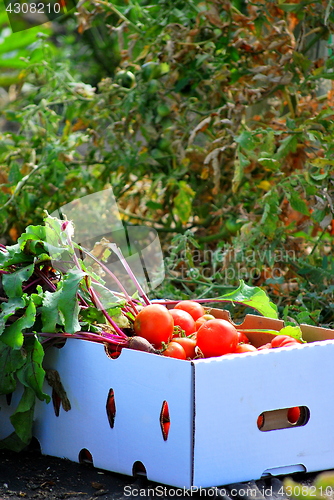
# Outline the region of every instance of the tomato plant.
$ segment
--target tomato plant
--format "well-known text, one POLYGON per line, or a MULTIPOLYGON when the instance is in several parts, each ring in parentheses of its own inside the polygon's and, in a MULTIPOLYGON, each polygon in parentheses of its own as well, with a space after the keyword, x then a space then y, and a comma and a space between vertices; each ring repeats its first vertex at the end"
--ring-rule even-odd
POLYGON ((179 327, 184 331, 186 336, 187 336, 195 332, 196 330, 195 320, 193 318, 189 313, 183 310, 179 309, 173 309, 169 311, 173 318, 174 322, 174 327, 178 326, 179 327))
POLYGON ((209 320, 198 329, 197 336, 197 345, 205 357, 209 357, 218 356, 229 353, 234 352, 238 344, 238 333, 236 329, 232 324, 225 320, 219 319, 212 320, 209 320))
POLYGON ((178 343, 174 341, 171 341, 163 351, 162 354, 163 356, 186 360, 186 353, 183 347, 178 343))
POLYGON ((175 309, 181 309, 187 312, 192 316, 195 321, 199 318, 205 314, 205 310, 203 306, 200 304, 194 301, 189 300, 185 300, 180 302, 175 305, 175 309))
POLYGON ((173 334, 174 324, 173 318, 169 311, 164 306, 157 304, 150 304, 152 305, 145 306, 137 315, 134 322, 134 330, 136 334, 144 338, 157 348, 161 348, 163 342, 167 343, 173 334))

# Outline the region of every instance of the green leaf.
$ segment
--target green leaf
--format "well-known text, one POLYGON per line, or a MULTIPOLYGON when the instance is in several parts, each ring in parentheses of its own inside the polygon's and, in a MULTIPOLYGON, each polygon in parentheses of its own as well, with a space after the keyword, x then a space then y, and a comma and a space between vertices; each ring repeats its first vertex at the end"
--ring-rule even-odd
POLYGON ((279 160, 285 157, 288 153, 296 151, 298 143, 297 136, 295 135, 289 135, 289 136, 282 140, 280 145, 277 151, 274 156, 276 160, 279 160))
POLYGON ((24 243, 28 240, 30 239, 35 240, 45 240, 46 236, 46 230, 44 226, 36 226, 31 225, 27 226, 24 233, 18 238, 18 242, 22 250, 24 247, 24 243))
POLYGON ((302 338, 302 332, 299 326, 287 326, 283 328, 282 328, 279 333, 281 335, 287 335, 300 341, 304 342, 302 338))
MULTIPOLYGON (((14 57, 12 58, 0 59, 0 67, 2 68, 19 69, 23 69, 27 67, 27 61, 22 60, 17 58, 18 57, 14 57)), ((23 55, 22 53, 21 58, 23 55)))
POLYGON ((19 403, 15 411, 12 415, 10 419, 18 437, 27 445, 31 439, 32 435, 32 426, 34 413, 35 401, 35 394, 33 390, 29 387, 25 387, 23 394, 19 403))
POLYGON ((279 161, 274 158, 268 157, 262 157, 258 159, 258 162, 263 166, 268 169, 275 171, 279 168, 280 164, 279 161))
POLYGON ((0 337, 0 340, 14 349, 21 349, 24 340, 23 331, 33 326, 35 322, 36 314, 36 307, 33 300, 30 297, 26 299, 28 304, 25 311, 23 315, 13 323, 6 327, 4 331, 0 337))
POLYGON ((180 219, 183 224, 187 223, 191 215, 192 211, 192 201, 195 195, 195 193, 188 184, 184 181, 179 181, 178 186, 179 184, 179 191, 174 200, 174 210, 180 219))
POLYGON ((45 292, 42 309, 43 332, 55 332, 57 324, 62 325, 67 333, 74 333, 80 330, 80 324, 78 318, 80 309, 77 297, 77 294, 80 283, 85 274, 84 272, 77 269, 71 269, 64 278, 61 288, 53 293, 45 292))
POLYGON ((219 298, 222 299, 237 303, 242 304, 255 309, 259 312, 264 316, 277 319, 278 317, 277 310, 277 306, 272 302, 270 300, 268 296, 264 290, 258 287, 254 287, 246 285, 243 280, 240 280, 240 284, 238 288, 234 291, 224 295, 219 298))
POLYGON ((241 147, 247 151, 248 150, 253 150, 255 146, 255 142, 253 138, 253 136, 251 132, 244 130, 235 140, 240 146, 241 147))
POLYGON ((292 208, 297 211, 304 215, 305 215, 309 216, 310 214, 308 207, 305 201, 302 199, 297 191, 292 190, 289 194, 289 201, 292 208))
POLYGON ((286 12, 299 12, 303 7, 304 9, 304 4, 302 3, 280 3, 278 7, 286 12))
POLYGON ((32 389, 37 397, 41 400, 45 400, 49 401, 49 396, 42 391, 45 376, 45 372, 42 367, 42 363, 44 356, 44 351, 42 346, 36 337, 32 337, 27 339, 24 346, 26 358, 24 365, 17 371, 17 376, 19 380, 23 385, 32 389))
POLYGON ((19 244, 14 244, 16 245, 6 246, 6 252, 0 251, 0 267, 5 268, 10 266, 19 264, 24 263, 32 263, 32 258, 22 253, 21 249, 19 244))
POLYGON ((105 309, 113 308, 114 307, 119 306, 121 299, 116 296, 113 292, 106 287, 104 286, 100 283, 95 283, 91 286, 97 294, 100 301, 105 309))
POLYGON ((34 269, 34 263, 22 268, 9 274, 3 274, 2 281, 3 287, 8 298, 18 297, 22 295, 22 284, 30 278, 33 273, 34 269))
POLYGON ((20 36, 16 36, 15 33, 8 36, 4 39, 0 45, 0 54, 10 53, 16 50, 25 48, 34 43, 38 40, 36 35, 40 32, 44 32, 50 34, 51 30, 47 28, 38 26, 39 27, 34 27, 20 33, 20 36))
POLYGON ((14 431, 12 434, 2 440, 0 440, 0 450, 3 449, 11 450, 15 452, 19 452, 25 449, 28 443, 22 441, 14 431))
POLYGON ((23 297, 14 297, 16 298, 11 298, 7 303, 5 302, 1 304, 0 323, 0 336, 3 331, 4 331, 7 319, 13 315, 18 309, 21 309, 25 307, 25 301, 23 297))
POLYGON ((246 168, 250 163, 250 161, 238 148, 237 153, 237 158, 235 162, 234 170, 234 174, 232 182, 232 189, 233 193, 236 193, 243 177, 244 175, 244 168, 246 168))
POLYGON ((9 394, 15 390, 16 386, 15 372, 23 366, 25 359, 21 351, 22 350, 13 350, 12 348, 0 341, 0 394, 9 394))

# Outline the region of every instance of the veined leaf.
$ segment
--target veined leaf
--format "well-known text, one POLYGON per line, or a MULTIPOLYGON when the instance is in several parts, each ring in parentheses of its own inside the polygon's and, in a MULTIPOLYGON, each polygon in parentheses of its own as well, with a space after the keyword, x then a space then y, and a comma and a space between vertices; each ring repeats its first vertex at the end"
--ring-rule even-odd
POLYGON ((4 331, 7 319, 13 315, 18 309, 22 309, 25 305, 25 301, 23 297, 15 297, 10 299, 7 303, 5 302, 1 304, 0 323, 0 336, 3 331, 4 331))
POLYGON ((28 444, 31 438, 32 432, 32 423, 34 414, 35 400, 35 394, 33 390, 29 387, 25 387, 23 394, 15 412, 12 415, 10 419, 13 426, 18 436, 22 441, 24 443, 28 444))
POLYGON ((16 371, 22 367, 25 361, 25 359, 21 351, 22 350, 15 350, 7 345, 0 341, 0 394, 9 394, 15 390, 16 386, 16 382, 15 375, 16 371))
POLYGON ((18 243, 7 247, 5 252, 0 251, 0 266, 4 268, 13 265, 24 263, 31 263, 32 259, 30 256, 23 254, 18 243))
POLYGON ((277 306, 272 302, 270 300, 268 296, 264 290, 258 287, 252 287, 245 284, 243 280, 240 280, 240 284, 238 288, 234 291, 224 295, 219 298, 229 300, 232 302, 243 304, 253 308, 259 312, 264 316, 277 319, 278 317, 277 310, 277 306))
POLYGON ((85 273, 77 269, 73 269, 68 272, 63 281, 62 288, 53 293, 46 292, 43 302, 42 310, 43 332, 55 332, 57 324, 63 325, 67 333, 74 333, 81 330, 78 318, 80 308, 78 303, 77 294, 80 282, 85 275, 85 273))
POLYGON ((29 265, 21 268, 16 271, 9 274, 4 274, 2 278, 2 284, 8 298, 18 297, 22 295, 22 283, 26 281, 30 278, 33 273, 34 269, 34 265, 33 263, 29 265))
POLYGON ((27 300, 28 304, 23 315, 13 323, 5 328, 1 336, 0 335, 0 340, 14 349, 21 349, 24 340, 23 331, 33 326, 35 322, 36 314, 36 307, 32 298, 30 296, 27 300))
POLYGON ((241 147, 247 151, 249 150, 253 150, 255 146, 255 142, 252 133, 248 131, 244 130, 239 136, 235 138, 235 140, 240 146, 241 147))
POLYGON ((293 209, 305 215, 309 216, 310 214, 309 210, 305 201, 300 196, 297 191, 291 191, 290 194, 289 201, 293 209))
POLYGON ((302 338, 302 332, 300 327, 298 326, 292 326, 290 325, 285 327, 280 330, 279 335, 288 335, 300 341, 305 342, 302 338))
POLYGON ((24 347, 26 355, 26 360, 23 366, 18 370, 17 375, 20 382, 25 386, 31 388, 39 399, 49 401, 49 396, 42 391, 45 376, 45 372, 42 366, 42 362, 44 357, 44 349, 36 337, 32 337, 26 340, 24 347))
POLYGON ((287 156, 287 154, 291 152, 295 152, 298 144, 298 140, 296 135, 290 135, 281 141, 281 143, 275 155, 274 156, 276 160, 279 160, 287 156))

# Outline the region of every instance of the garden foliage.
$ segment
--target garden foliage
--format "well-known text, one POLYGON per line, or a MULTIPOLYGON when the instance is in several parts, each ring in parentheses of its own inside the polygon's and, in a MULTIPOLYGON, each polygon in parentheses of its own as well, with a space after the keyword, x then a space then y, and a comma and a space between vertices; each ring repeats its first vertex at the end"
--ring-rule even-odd
POLYGON ((0 148, 0 225, 3 237, 10 242, 15 241, 27 225, 41 223, 45 208, 50 212, 75 198, 112 186, 125 224, 148 224, 157 229, 165 249, 168 276, 159 294, 173 296, 212 296, 233 287, 242 279, 251 284, 266 287, 286 319, 301 322, 329 324, 333 321, 333 244, 334 228, 333 109, 334 105, 332 35, 334 24, 333 3, 322 0, 261 1, 227 0, 188 1, 161 0, 156 2, 129 0, 112 1, 93 0, 79 3, 77 15, 62 22, 51 39, 42 42, 43 59, 34 59, 34 47, 28 46, 32 56, 25 54, 25 66, 14 86, 6 86, 2 109, 5 119, 0 148))

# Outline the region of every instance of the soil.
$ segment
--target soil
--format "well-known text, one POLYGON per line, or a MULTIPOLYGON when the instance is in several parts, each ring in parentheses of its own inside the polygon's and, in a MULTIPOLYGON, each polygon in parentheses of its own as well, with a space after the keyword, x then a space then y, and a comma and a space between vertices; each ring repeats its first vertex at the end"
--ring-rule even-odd
MULTIPOLYGON (((20 500, 24 499, 47 500, 108 500, 120 500, 144 498, 149 499, 158 498, 162 499, 177 498, 219 498, 225 500, 290 500, 281 493, 283 485, 283 478, 270 477, 265 479, 218 488, 213 488, 196 492, 187 490, 185 494, 182 490, 151 482, 142 476, 135 478, 97 469, 90 463, 76 463, 66 460, 42 455, 37 447, 32 446, 28 449, 19 453, 8 451, 0 450, 0 500, 20 500), (245 494, 245 483, 249 486, 250 495, 245 494), (241 494, 230 493, 240 489, 241 494)), ((311 484, 316 474, 300 474, 294 475, 293 479, 304 484, 311 484)))
POLYGON ((0 500, 20 500, 25 499, 46 500, 99 500, 122 500, 140 497, 137 495, 133 496, 132 492, 143 491, 148 487, 146 478, 131 478, 122 475, 100 470, 87 463, 75 463, 68 460, 42 455, 38 449, 29 449, 19 453, 0 450, 0 500))

